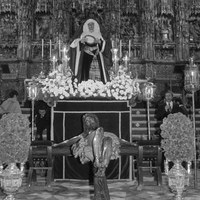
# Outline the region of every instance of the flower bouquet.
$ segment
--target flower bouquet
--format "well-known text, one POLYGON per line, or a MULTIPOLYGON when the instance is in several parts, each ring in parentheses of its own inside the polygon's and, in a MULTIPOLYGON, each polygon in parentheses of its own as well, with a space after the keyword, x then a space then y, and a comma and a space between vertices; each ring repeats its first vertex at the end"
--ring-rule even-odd
POLYGON ((174 162, 178 160, 182 162, 184 161, 188 162, 194 159, 194 141, 193 128, 191 120, 186 116, 181 113, 174 113, 176 114, 171 114, 166 118, 164 118, 163 123, 161 126, 161 135, 163 139, 161 142, 161 146, 164 150, 166 158, 171 161, 174 162))
POLYGON ((107 97, 107 91, 108 89, 104 83, 103 85, 103 82, 95 80, 88 79, 90 80, 86 81, 83 81, 77 85, 77 96, 80 97, 86 98, 91 97, 103 97, 103 98, 107 97))
POLYGON ((30 132, 31 134, 31 128, 30 130, 29 125, 30 123, 26 115, 15 113, 8 113, 10 114, 3 115, 3 116, 0 120, 0 160, 1 164, 19 163, 23 163, 27 161, 29 149, 31 141, 31 137, 30 132))
POLYGON ((139 93, 140 93, 139 84, 128 75, 126 75, 125 73, 115 77, 111 82, 107 82, 106 85, 108 89, 107 91, 107 95, 110 97, 114 97, 114 99, 121 100, 127 100, 131 99, 131 98, 139 93))
POLYGON ((60 99, 68 98, 76 96, 76 92, 77 92, 75 88, 77 88, 77 82, 73 82, 71 78, 72 77, 67 77, 57 71, 52 71, 47 78, 42 79, 38 79, 40 86, 43 98, 43 100, 51 104, 51 103, 55 102, 60 99))

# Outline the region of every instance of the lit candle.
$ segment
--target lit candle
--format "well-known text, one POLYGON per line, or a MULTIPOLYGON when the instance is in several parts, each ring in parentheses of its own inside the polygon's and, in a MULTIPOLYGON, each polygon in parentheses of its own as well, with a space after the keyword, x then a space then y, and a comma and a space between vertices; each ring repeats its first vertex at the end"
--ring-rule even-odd
POLYGON ((118 49, 116 48, 113 49, 114 57, 117 55, 118 49))
POLYGON ((128 57, 129 56, 125 55, 124 59, 123 59, 125 63, 125 67, 127 68, 128 64, 128 57))
POLYGON ((191 174, 191 164, 190 160, 187 164, 187 170, 188 174, 191 174))
POLYGON ((52 49, 52 44, 50 39, 50 57, 51 59, 52 49))
POLYGON ((167 158, 164 164, 165 172, 166 175, 168 175, 169 169, 168 162, 167 158))
POLYGON ((131 40, 129 40, 129 59, 131 56, 131 40))
POLYGON ((117 55, 115 55, 114 60, 114 70, 116 74, 117 66, 117 55))
POLYGON ((22 57, 24 60, 24 41, 22 41, 22 57))
POLYGON ((59 39, 58 49, 59 59, 60 57, 60 41, 59 39))
POLYGON ((65 55, 65 67, 67 70, 68 66, 68 61, 69 59, 66 53, 65 55))
POLYGON ((152 97, 153 93, 153 89, 150 85, 148 86, 147 86, 145 91, 146 99, 149 99, 149 101, 152 97))
POLYGON ((114 66, 114 70, 116 73, 117 65, 118 58, 117 55, 118 49, 116 48, 114 48, 112 49, 113 53, 114 66))
POLYGON ((82 12, 84 12, 84 4, 82 2, 82 12))
POLYGON ((114 40, 112 40, 112 48, 114 48, 114 40))
POLYGON ((65 59, 66 47, 64 47, 63 50, 63 58, 65 59))
POLYGON ((122 41, 120 39, 120 59, 122 56, 122 41))
POLYGON ((195 75, 194 71, 191 71, 191 82, 194 83, 195 83, 195 75))
POLYGON ((42 58, 43 60, 44 52, 44 40, 42 38, 42 58))
POLYGON ((53 56, 53 71, 55 71, 55 66, 56 58, 57 57, 53 56))

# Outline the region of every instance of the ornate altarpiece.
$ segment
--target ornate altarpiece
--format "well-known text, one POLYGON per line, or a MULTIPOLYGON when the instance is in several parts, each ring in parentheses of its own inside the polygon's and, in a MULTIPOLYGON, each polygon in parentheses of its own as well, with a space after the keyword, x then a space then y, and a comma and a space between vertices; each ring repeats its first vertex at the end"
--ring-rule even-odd
POLYGON ((103 26, 105 32, 109 33, 111 38, 116 40, 117 42, 122 41, 122 48, 123 52, 129 51, 129 42, 131 41, 130 49, 131 51, 131 68, 133 75, 137 75, 142 78, 149 77, 153 78, 158 88, 158 93, 167 87, 171 88, 175 92, 179 92, 182 84, 182 72, 190 56, 195 56, 195 61, 199 63, 200 43, 200 13, 198 0, 115 0, 11 0, 0 0, 0 63, 2 71, 1 76, 1 99, 5 98, 8 88, 15 88, 20 92, 21 100, 23 100, 24 92, 23 82, 25 78, 30 78, 34 75, 38 75, 42 71, 47 74, 51 66, 50 61, 50 48, 52 54, 57 52, 58 45, 64 45, 69 44, 80 25, 86 19, 95 17, 103 26), (49 46, 52 45, 52 50, 49 46))

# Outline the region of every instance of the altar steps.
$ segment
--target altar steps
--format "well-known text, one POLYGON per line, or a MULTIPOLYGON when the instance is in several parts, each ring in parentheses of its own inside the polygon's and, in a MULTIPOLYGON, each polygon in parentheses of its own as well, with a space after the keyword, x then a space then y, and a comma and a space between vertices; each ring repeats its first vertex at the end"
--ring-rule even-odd
MULTIPOLYGON (((146 140, 148 137, 148 128, 147 109, 143 108, 132 108, 132 139, 133 141, 138 140, 146 140)), ((159 130, 159 125, 155 117, 155 110, 154 108, 150 108, 149 110, 150 118, 150 131, 151 135, 154 135, 157 130, 159 130)))
MULTIPOLYGON (((132 111, 132 141, 149 139, 148 138, 148 124, 147 119, 148 121, 147 114, 147 109, 145 108, 134 108, 133 106, 132 111)), ((151 108, 149 109, 150 119, 150 132, 152 137, 157 137, 156 133, 159 131, 159 126, 160 128, 161 121, 158 121, 155 117, 155 108, 151 108)), ((200 109, 196 109, 195 112, 195 118, 196 132, 200 132, 200 109)), ((189 117, 192 119, 192 115, 190 111, 189 117)))
MULTIPOLYGON (((145 108, 134 108, 133 106, 132 111, 132 139, 133 141, 138 140, 143 140, 148 139, 148 132, 147 113, 147 109, 145 108)), ((151 108, 149 109, 150 117, 150 130, 151 136, 154 136, 159 129, 161 122, 162 121, 157 121, 157 119, 155 117, 155 108, 151 108)), ((196 109, 195 116, 196 133, 200 134, 200 109, 196 109)), ((22 113, 26 115, 28 116, 26 117, 32 117, 30 116, 31 112, 31 109, 29 108, 22 108, 22 113)), ((189 117, 192 119, 192 115, 190 111, 189 117)))

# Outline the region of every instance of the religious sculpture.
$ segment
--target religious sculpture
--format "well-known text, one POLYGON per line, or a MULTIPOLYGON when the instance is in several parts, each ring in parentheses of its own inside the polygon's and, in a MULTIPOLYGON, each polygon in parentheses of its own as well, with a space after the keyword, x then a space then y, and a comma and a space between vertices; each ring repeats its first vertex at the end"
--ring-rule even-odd
POLYGON ((63 145, 63 144, 67 146, 71 146, 72 151, 75 158, 79 157, 82 164, 84 164, 90 161, 94 163, 94 167, 98 168, 106 168, 108 165, 110 160, 117 159, 119 156, 120 139, 114 134, 110 132, 104 132, 103 128, 99 126, 99 121, 98 117, 94 114, 92 114, 88 113, 88 114, 83 115, 83 132, 79 135, 72 138, 68 140, 66 140, 59 144, 54 145, 56 146, 63 145))
POLYGON ((109 75, 108 73, 109 69, 112 65, 111 45, 110 38, 109 38, 101 33, 100 27, 97 21, 93 19, 88 19, 80 28, 70 46, 70 54, 71 52, 70 59, 70 65, 75 76, 78 80, 79 82, 83 81, 87 81, 90 77, 90 71, 92 66, 94 66, 100 73, 100 77, 98 77, 102 82, 106 83, 109 79, 109 75))
POLYGON ((98 117, 94 114, 87 113, 83 117, 83 133, 70 139, 58 144, 55 144, 55 146, 65 145, 70 146, 73 154, 75 158, 79 157, 82 164, 84 164, 88 162, 92 162, 94 167, 94 178, 95 200, 102 199, 102 198, 107 200, 110 199, 105 175, 105 171, 108 166, 110 161, 118 158, 120 149, 120 139, 114 134, 110 132, 104 132, 103 128, 99 126, 99 121, 98 117))

